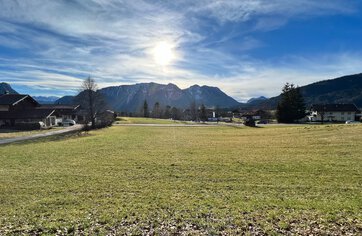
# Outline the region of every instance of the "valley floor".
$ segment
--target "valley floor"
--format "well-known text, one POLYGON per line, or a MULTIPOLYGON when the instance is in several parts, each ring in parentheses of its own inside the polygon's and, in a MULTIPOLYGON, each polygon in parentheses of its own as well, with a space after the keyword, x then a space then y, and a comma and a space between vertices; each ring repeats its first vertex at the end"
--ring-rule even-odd
POLYGON ((35 234, 141 234, 183 234, 190 235, 239 234, 243 232, 254 234, 358 234, 362 232, 362 125, 318 125, 314 126, 249 128, 245 127, 153 127, 117 126, 70 137, 51 137, 7 145, 0 147, 0 235, 35 234))

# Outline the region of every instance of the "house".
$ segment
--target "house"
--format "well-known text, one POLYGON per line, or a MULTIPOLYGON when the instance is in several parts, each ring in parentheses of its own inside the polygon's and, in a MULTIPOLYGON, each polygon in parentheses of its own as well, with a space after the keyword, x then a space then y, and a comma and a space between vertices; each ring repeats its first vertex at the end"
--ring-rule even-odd
POLYGON ((310 114, 308 117, 309 121, 314 122, 321 122, 325 121, 334 122, 344 122, 348 120, 357 120, 359 116, 360 112, 360 110, 353 104, 315 104, 311 106, 310 110, 310 114))
POLYGON ((112 124, 115 120, 117 116, 117 114, 113 111, 109 110, 105 110, 105 111, 98 113, 96 119, 96 123, 99 125, 103 125, 101 124, 108 125, 112 124))
POLYGON ((247 119, 260 120, 264 120, 271 119, 272 116, 271 116, 270 112, 262 110, 256 110, 254 111, 249 111, 245 112, 239 116, 241 117, 240 118, 245 120, 247 119))
POLYGON ((39 122, 43 123, 45 127, 49 127, 56 126, 60 122, 67 119, 74 119, 77 123, 85 120, 84 115, 80 109, 80 105, 41 105, 29 95, 17 94, 5 94, 0 96, 0 127, 3 126, 15 127, 23 129, 34 128, 36 123, 37 123, 39 127, 39 122))
POLYGON ((50 104, 46 104, 44 105, 40 105, 42 106, 35 108, 41 110, 46 109, 50 109, 54 110, 57 117, 57 123, 60 123, 65 120, 73 120, 77 123, 81 123, 85 121, 85 116, 86 116, 82 110, 81 111, 80 105, 68 105, 50 104))
POLYGON ((56 118, 54 114, 54 109, 37 109, 41 105, 36 101, 32 97, 28 95, 14 94, 5 94, 0 96, 0 126, 9 126, 13 127, 22 124, 26 123, 30 123, 43 122, 45 126, 49 127, 55 125, 56 118))

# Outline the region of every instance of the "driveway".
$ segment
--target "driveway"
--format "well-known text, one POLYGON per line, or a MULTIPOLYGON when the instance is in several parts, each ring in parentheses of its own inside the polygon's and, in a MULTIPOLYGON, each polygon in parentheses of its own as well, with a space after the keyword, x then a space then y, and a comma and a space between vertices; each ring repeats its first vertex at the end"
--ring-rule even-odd
POLYGON ((62 134, 68 133, 76 131, 81 130, 83 126, 78 124, 76 125, 64 128, 59 130, 51 131, 45 133, 37 134, 26 136, 17 137, 13 138, 5 139, 0 140, 0 145, 13 143, 16 142, 30 140, 45 137, 62 134))

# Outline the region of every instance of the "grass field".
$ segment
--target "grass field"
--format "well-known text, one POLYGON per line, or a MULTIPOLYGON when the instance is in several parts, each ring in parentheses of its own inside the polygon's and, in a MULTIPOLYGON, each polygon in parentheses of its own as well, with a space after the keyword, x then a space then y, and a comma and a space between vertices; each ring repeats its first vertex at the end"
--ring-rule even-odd
POLYGON ((118 117, 116 121, 116 124, 181 124, 186 122, 184 122, 168 119, 161 119, 151 118, 133 117, 118 117))
POLYGON ((85 135, 66 137, 55 137, 0 147, 0 234, 107 234, 139 234, 234 235, 244 232, 251 234, 362 234, 362 125, 326 125, 324 126, 251 128, 239 127, 133 127, 119 126, 91 132, 85 135))

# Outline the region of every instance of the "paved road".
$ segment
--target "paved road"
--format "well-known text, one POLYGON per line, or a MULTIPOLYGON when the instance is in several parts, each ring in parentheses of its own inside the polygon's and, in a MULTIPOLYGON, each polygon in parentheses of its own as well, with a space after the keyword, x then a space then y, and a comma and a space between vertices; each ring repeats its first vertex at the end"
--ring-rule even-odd
POLYGON ((77 125, 72 126, 64 128, 59 130, 51 131, 44 133, 36 134, 27 136, 15 137, 16 138, 2 139, 0 141, 0 145, 4 144, 8 144, 16 142, 30 140, 45 137, 62 134, 68 133, 80 130, 82 129, 82 125, 77 124, 77 125))

